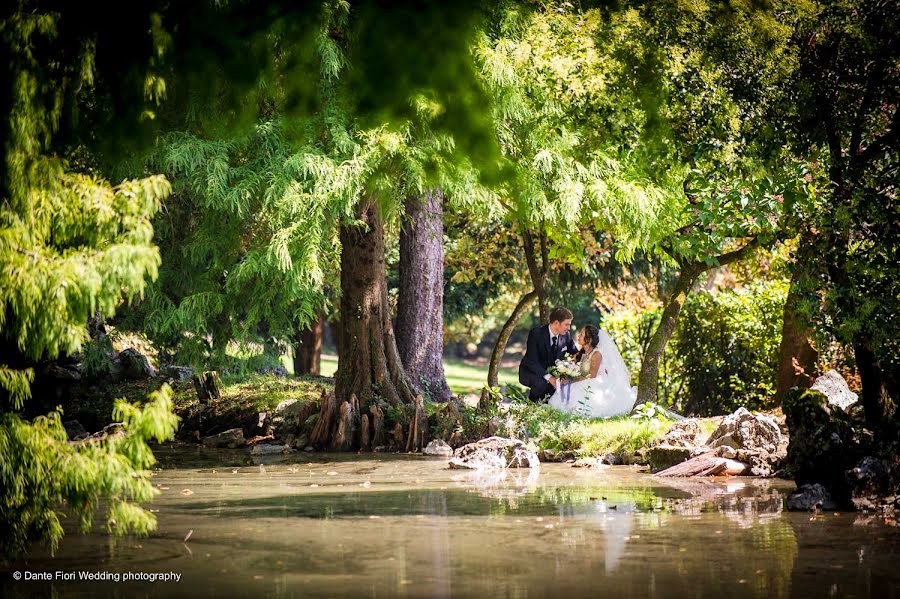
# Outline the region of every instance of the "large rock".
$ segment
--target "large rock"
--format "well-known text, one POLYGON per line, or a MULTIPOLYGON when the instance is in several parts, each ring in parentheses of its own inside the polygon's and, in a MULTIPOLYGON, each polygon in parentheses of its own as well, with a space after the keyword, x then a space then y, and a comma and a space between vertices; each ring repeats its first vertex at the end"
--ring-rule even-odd
POLYGON ((677 447, 693 449, 703 445, 703 432, 699 423, 694 419, 687 419, 675 423, 656 444, 677 447))
POLYGON ((784 398, 783 406, 790 435, 786 461, 788 472, 799 486, 815 483, 822 484, 839 503, 846 503, 849 497, 846 486, 846 471, 856 464, 861 457, 858 444, 855 440, 850 416, 842 409, 829 403, 825 395, 818 391, 794 389, 784 398))
POLYGON ((282 401, 278 404, 272 413, 271 422, 271 427, 276 438, 281 439, 285 439, 290 435, 299 436, 303 431, 304 425, 309 417, 318 411, 318 402, 311 401, 292 399, 282 401))
POLYGON ((134 348, 127 348, 118 354, 116 359, 121 365, 123 376, 128 379, 139 380, 149 378, 155 378, 157 374, 156 370, 152 365, 147 357, 134 348))
POLYGON ((423 453, 426 455, 449 457, 453 454, 453 449, 451 446, 441 439, 434 439, 424 448, 423 453))
POLYGON ((829 404, 836 406, 844 410, 846 410, 858 401, 858 395, 851 391, 845 379, 835 370, 831 370, 816 379, 811 389, 818 391, 825 396, 829 404))
POLYGON ((233 428, 217 434, 205 437, 202 442, 204 446, 220 448, 236 448, 243 447, 246 442, 241 428, 233 428))
POLYGON ((194 369, 189 367, 172 365, 167 365, 162 370, 163 375, 177 382, 183 382, 190 381, 194 374, 194 369))
POLYGON ((854 467, 847 471, 846 476, 849 489, 850 499, 855 508, 861 510, 872 510, 882 507, 894 507, 900 498, 900 463, 896 458, 891 460, 870 456, 865 456, 854 467))
POLYGON ((268 444, 259 444, 254 446, 253 446, 250 453, 254 456, 273 455, 291 452, 292 448, 288 445, 268 444))
POLYGON ((513 468, 537 468, 540 463, 536 454, 521 440, 492 436, 463 446, 456 450, 450 460, 450 468, 479 470, 484 469, 513 468))
POLYGON ((787 500, 787 509, 790 511, 809 511, 819 509, 827 511, 832 511, 840 508, 839 504, 834 500, 828 490, 823 485, 816 483, 803 485, 791 493, 787 500))
POLYGON ((729 446, 736 449, 757 450, 769 453, 775 453, 782 440, 782 436, 777 423, 771 417, 759 414, 753 414, 745 408, 741 407, 733 413, 725 417, 707 441, 709 447, 729 446))
POLYGON ((664 444, 651 447, 649 453, 649 459, 651 470, 656 472, 668 469, 675 465, 690 459, 693 455, 694 450, 691 448, 664 444))

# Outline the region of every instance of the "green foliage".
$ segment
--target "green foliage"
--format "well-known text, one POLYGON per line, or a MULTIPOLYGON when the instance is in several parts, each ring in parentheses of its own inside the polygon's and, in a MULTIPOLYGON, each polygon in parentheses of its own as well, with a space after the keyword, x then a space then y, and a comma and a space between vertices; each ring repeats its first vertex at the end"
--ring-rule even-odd
POLYGON ((64 532, 57 510, 62 506, 83 532, 91 529, 94 515, 102 500, 106 500, 105 529, 117 535, 146 534, 155 528, 155 516, 136 505, 153 498, 157 493, 152 484, 149 470, 156 461, 147 443, 151 440, 158 442, 173 438, 178 421, 172 410, 171 389, 166 384, 158 391, 151 393, 149 402, 140 407, 118 399, 112 417, 122 422, 122 431, 98 440, 70 443, 61 421, 61 409, 28 423, 10 413, 2 414, 0 422, 0 486, 5 490, 0 497, 0 551, 5 559, 23 556, 30 540, 46 540, 54 550, 64 532))
POLYGON ((670 419, 669 415, 664 408, 652 402, 646 402, 635 406, 635 407, 630 417, 635 420, 643 420, 664 422, 668 422, 670 419))
POLYGON ((104 335, 96 339, 92 339, 84 345, 82 365, 83 367, 83 375, 90 380, 97 380, 110 373, 112 370, 113 365, 111 357, 113 350, 112 344, 108 336, 104 335))
POLYGON ((676 351, 681 359, 681 376, 684 381, 684 396, 680 402, 687 413, 713 415, 728 413, 741 406, 754 410, 770 408, 775 389, 782 321, 781 316, 788 286, 782 280, 769 283, 758 283, 743 290, 723 291, 714 294, 701 292, 689 298, 684 307, 675 342, 676 351))

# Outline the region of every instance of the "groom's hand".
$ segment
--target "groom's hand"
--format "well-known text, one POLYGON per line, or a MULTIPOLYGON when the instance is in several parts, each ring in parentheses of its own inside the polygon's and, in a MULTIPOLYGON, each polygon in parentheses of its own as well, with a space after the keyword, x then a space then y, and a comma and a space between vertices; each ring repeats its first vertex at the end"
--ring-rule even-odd
POLYGON ((558 380, 556 377, 551 375, 548 380, 549 383, 555 388, 557 388, 558 380))

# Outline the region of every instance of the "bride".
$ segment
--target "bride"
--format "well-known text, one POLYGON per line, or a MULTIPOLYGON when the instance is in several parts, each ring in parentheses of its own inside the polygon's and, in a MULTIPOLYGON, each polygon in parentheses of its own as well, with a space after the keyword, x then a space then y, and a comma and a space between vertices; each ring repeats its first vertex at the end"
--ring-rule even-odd
POLYGON ((588 324, 583 327, 579 333, 577 341, 581 348, 578 354, 581 376, 568 381, 560 381, 549 401, 550 406, 562 412, 570 412, 585 417, 593 418, 619 416, 630 412, 635 402, 636 390, 630 384, 630 376, 618 350, 609 334, 594 325, 588 324))

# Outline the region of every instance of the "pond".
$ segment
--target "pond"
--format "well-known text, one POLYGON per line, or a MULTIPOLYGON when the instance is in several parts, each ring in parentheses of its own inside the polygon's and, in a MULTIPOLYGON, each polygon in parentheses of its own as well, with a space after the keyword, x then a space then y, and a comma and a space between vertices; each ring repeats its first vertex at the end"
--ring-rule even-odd
POLYGON ((660 479, 627 466, 576 469, 568 464, 543 464, 539 470, 514 470, 487 475, 447 469, 445 460, 420 456, 305 454, 253 459, 244 453, 167 445, 156 452, 160 462, 153 479, 161 493, 149 506, 158 515, 158 530, 147 538, 115 539, 101 533, 65 536, 55 557, 36 547, 28 561, 12 565, 32 579, 16 582, 6 575, 2 584, 3 597, 61 596, 70 597, 580 597, 900 597, 900 530, 891 519, 855 513, 789 513, 783 510, 784 498, 794 485, 787 481, 743 478, 691 480, 660 479), (164 572, 178 580, 148 580, 164 572))

